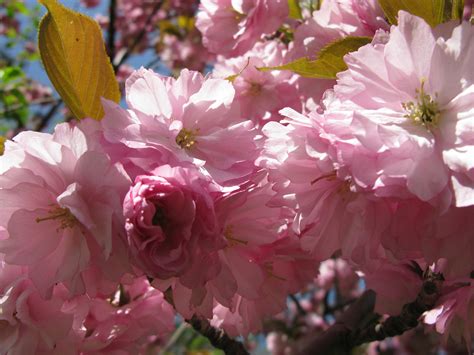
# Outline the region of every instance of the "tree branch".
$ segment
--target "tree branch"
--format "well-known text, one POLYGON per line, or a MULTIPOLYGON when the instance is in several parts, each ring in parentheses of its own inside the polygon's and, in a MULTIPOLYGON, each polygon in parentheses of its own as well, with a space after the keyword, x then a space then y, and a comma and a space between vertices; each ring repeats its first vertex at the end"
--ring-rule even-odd
POLYGON ((291 294, 289 297, 294 303, 296 307, 299 314, 299 315, 304 316, 307 314, 307 313, 302 306, 299 301, 297 297, 296 296, 291 294))
POLYGON ((228 336, 223 330, 212 327, 208 320, 204 318, 195 315, 190 319, 185 321, 188 323, 198 332, 202 335, 208 338, 212 345, 217 348, 222 350, 228 355, 249 355, 242 343, 235 340, 228 336))
MULTIPOLYGON (((110 0, 109 7, 109 15, 108 34, 107 38, 108 42, 107 46, 108 52, 109 57, 112 64, 114 63, 115 53, 115 41, 116 27, 115 29, 116 16, 117 0, 110 0)), ((116 69, 114 66, 114 70, 116 69)))
POLYGON ((423 276, 424 280, 420 291, 415 301, 404 305, 400 315, 390 317, 379 324, 380 316, 374 313, 376 294, 371 290, 365 291, 363 295, 352 304, 340 316, 332 326, 319 336, 303 339, 299 348, 298 354, 346 354, 350 354, 352 348, 367 342, 378 341, 401 334, 410 329, 415 328, 421 315, 426 311, 433 308, 440 295, 442 284, 444 279, 442 275, 428 271, 423 276))
POLYGON ((62 99, 58 99, 56 103, 52 106, 48 112, 44 115, 36 128, 36 131, 41 131, 46 128, 50 120, 61 106, 63 102, 62 99))
POLYGON ((357 346, 364 343, 375 341, 403 334, 406 331, 416 327, 418 324, 418 320, 424 312, 433 308, 440 295, 442 283, 444 279, 442 275, 438 273, 429 273, 425 278, 421 289, 415 301, 404 305, 399 316, 392 316, 381 323, 375 323, 366 328, 351 334, 350 342, 352 346, 357 346))
POLYGON ((120 67, 129 57, 133 52, 143 38, 146 33, 148 26, 152 23, 153 18, 162 6, 164 2, 163 0, 159 0, 155 5, 145 23, 140 33, 136 36, 134 41, 131 46, 127 48, 127 49, 121 57, 117 64, 112 63, 116 73, 120 67))

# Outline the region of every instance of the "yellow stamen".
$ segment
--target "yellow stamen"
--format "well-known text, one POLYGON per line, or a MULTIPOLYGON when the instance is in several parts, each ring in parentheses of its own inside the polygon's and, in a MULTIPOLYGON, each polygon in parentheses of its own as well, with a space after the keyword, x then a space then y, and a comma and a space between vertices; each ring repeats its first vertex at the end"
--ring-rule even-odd
POLYGON ((183 128, 178 134, 176 138, 176 142, 181 148, 185 149, 189 149, 193 147, 197 143, 196 139, 197 131, 194 131, 183 128))
POLYGON ((44 221, 51 220, 59 220, 60 224, 57 230, 63 230, 67 228, 71 228, 75 226, 77 222, 77 220, 73 214, 72 214, 68 208, 63 208, 59 206, 55 206, 48 212, 48 216, 42 218, 38 217, 35 219, 38 224, 44 221))
POLYGON ((287 281, 286 279, 280 276, 274 274, 273 271, 273 263, 271 262, 265 262, 264 264, 264 268, 267 273, 270 277, 273 277, 281 281, 287 281))
MULTIPOLYGON (((424 126, 427 128, 435 127, 438 123, 440 116, 440 111, 438 107, 438 103, 428 94, 425 93, 424 88, 425 81, 426 80, 422 79, 421 84, 421 88, 416 90, 417 95, 416 96, 417 102, 410 101, 402 104, 402 108, 403 107, 407 113, 404 117, 408 118, 412 120, 416 123, 424 126)), ((435 94, 436 99, 437 94, 435 94)))
POLYGON ((238 239, 233 236, 234 230, 234 226, 232 225, 227 225, 224 230, 224 237, 229 241, 229 245, 232 246, 239 245, 237 244, 246 245, 249 243, 246 241, 238 239))
POLYGON ((252 82, 251 84, 250 82, 250 86, 246 92, 247 94, 252 96, 256 96, 260 94, 262 90, 262 86, 261 84, 252 82))

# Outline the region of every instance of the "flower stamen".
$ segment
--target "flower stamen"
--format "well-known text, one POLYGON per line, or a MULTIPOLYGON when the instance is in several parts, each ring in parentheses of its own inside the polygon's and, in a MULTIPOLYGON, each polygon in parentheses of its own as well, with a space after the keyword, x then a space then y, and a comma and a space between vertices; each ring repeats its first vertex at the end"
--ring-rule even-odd
MULTIPOLYGON (((423 79, 421 82, 421 88, 416 90, 417 94, 416 96, 417 102, 410 101, 402 104, 402 108, 403 107, 407 113, 404 117, 408 118, 414 121, 415 123, 420 124, 428 128, 433 127, 437 125, 440 117, 440 111, 438 107, 438 103, 428 94, 424 90, 424 85, 425 81, 423 79)), ((435 97, 437 96, 435 93, 435 97)))
POLYGON ((197 143, 196 138, 197 132, 183 128, 178 134, 176 138, 176 143, 183 149, 189 149, 191 148, 197 143))
POLYGON ((42 218, 38 217, 35 219, 38 224, 44 221, 53 220, 60 220, 60 225, 57 230, 63 230, 67 228, 73 228, 77 223, 77 218, 72 214, 68 208, 63 208, 59 206, 55 206, 48 212, 48 216, 42 218))
POLYGON ((266 272, 269 276, 277 279, 281 281, 287 281, 286 279, 282 277, 275 274, 274 275, 273 268, 273 263, 271 262, 265 262, 264 265, 263 265, 266 272))
POLYGON ((234 246, 239 244, 243 245, 247 245, 248 243, 247 241, 241 240, 234 237, 234 226, 232 225, 227 225, 224 229, 224 236, 229 242, 230 246, 234 246))

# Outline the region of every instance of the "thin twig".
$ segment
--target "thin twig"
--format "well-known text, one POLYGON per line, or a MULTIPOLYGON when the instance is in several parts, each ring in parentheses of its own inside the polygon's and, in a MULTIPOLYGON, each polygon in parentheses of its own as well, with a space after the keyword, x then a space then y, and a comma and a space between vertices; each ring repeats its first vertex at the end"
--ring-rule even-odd
POLYGON ((294 303, 298 311, 298 312, 301 316, 305 316, 307 313, 301 305, 298 299, 295 295, 289 295, 289 297, 294 303))
POLYGON ((444 277, 438 273, 434 273, 428 270, 423 276, 423 283, 417 298, 412 302, 404 305, 400 315, 390 317, 379 324, 380 315, 374 313, 375 297, 375 292, 371 290, 366 291, 339 316, 336 321, 330 328, 320 335, 306 338, 301 343, 298 354, 350 354, 352 348, 364 343, 399 335, 410 329, 415 328, 418 324, 418 320, 425 311, 433 308, 439 298, 444 277))
POLYGON ((117 3, 116 0, 110 0, 109 7, 109 13, 108 36, 107 38, 108 42, 108 46, 107 44, 108 53, 111 63, 114 63, 115 53, 115 38, 116 30, 115 26, 116 18, 117 3))
POLYGON ((50 120, 61 106, 63 102, 62 99, 58 99, 56 103, 50 109, 42 118, 36 128, 36 131, 41 131, 47 127, 50 120))
POLYGON ((141 41, 146 33, 147 29, 151 23, 154 17, 159 10, 162 6, 164 1, 160 0, 156 4, 146 21, 140 33, 136 36, 134 41, 131 46, 129 46, 122 56, 117 64, 113 63, 114 69, 117 72, 120 67, 129 57, 133 52, 137 46, 141 41))
POLYGON ((8 106, 8 109, 1 111, 0 112, 0 117, 5 116, 10 113, 23 109, 25 106, 42 105, 57 103, 58 99, 59 101, 61 99, 53 98, 49 98, 45 99, 41 99, 32 101, 27 104, 29 105, 21 104, 20 104, 8 106))
POLYGON ((407 330, 414 328, 418 325, 418 320, 425 311, 433 308, 441 293, 441 287, 444 279, 440 273, 431 273, 426 276, 421 289, 415 301, 404 305, 400 315, 390 317, 381 323, 375 323, 357 332, 351 334, 350 344, 354 347, 365 343, 383 339, 403 334, 407 330))

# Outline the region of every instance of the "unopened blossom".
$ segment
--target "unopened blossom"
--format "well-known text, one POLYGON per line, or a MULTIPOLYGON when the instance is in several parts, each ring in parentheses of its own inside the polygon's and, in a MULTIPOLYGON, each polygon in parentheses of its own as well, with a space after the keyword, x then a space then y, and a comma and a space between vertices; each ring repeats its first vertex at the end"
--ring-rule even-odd
POLYGON ((203 43, 211 52, 224 55, 228 57, 241 55, 253 47, 254 44, 265 34, 270 34, 277 30, 283 23, 288 16, 288 2, 283 0, 203 0, 200 5, 196 25, 201 32, 203 37, 203 43))
POLYGON ((0 241, 0 249, 5 255, 5 263, 27 266, 28 275, 43 294, 47 294, 54 284, 64 282, 72 294, 83 293, 86 288, 83 278, 83 272, 95 265, 100 265, 103 273, 109 273, 119 275, 127 269, 127 259, 122 260, 111 270, 104 265, 120 254, 122 228, 121 202, 129 182, 120 164, 113 164, 95 140, 89 139, 79 127, 68 124, 62 124, 57 126, 53 135, 33 132, 23 132, 15 137, 1 157, 1 165, 7 167, 0 177, 0 199, 4 201, 0 214, 0 225, 7 230, 8 238, 0 241))

